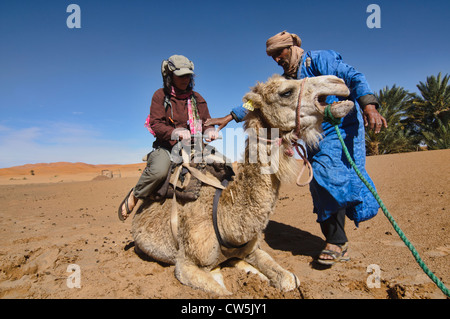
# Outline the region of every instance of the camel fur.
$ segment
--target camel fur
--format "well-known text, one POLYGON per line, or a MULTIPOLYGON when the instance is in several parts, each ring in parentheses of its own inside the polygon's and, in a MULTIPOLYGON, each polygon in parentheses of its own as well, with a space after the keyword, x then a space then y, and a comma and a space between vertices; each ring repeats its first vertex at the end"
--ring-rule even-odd
MULTIPOLYGON (((299 286, 300 282, 296 275, 286 270, 273 260, 259 245, 278 198, 281 182, 295 177, 299 164, 286 150, 292 149, 291 141, 297 138, 293 133, 297 124, 296 112, 300 89, 302 92, 300 114, 300 136, 306 143, 312 145, 320 140, 324 106, 322 102, 327 95, 348 96, 349 91, 342 80, 333 76, 326 76, 311 78, 301 85, 303 80, 287 80, 280 76, 273 76, 264 83, 259 83, 244 96, 244 102, 251 100, 255 109, 245 117, 245 128, 257 131, 261 128, 278 128, 282 142, 279 147, 274 147, 273 143, 264 143, 257 138, 253 144, 247 138, 244 161, 238 168, 234 178, 223 191, 218 204, 218 226, 221 237, 228 243, 235 246, 244 245, 240 248, 226 248, 220 245, 213 228, 212 208, 215 187, 205 185, 201 188, 198 200, 193 202, 178 200, 178 222, 176 239, 172 236, 170 216, 172 200, 157 202, 148 201, 143 203, 133 218, 132 229, 136 250, 162 262, 175 265, 175 276, 182 283, 191 287, 219 295, 227 295, 231 294, 221 279, 220 271, 217 267, 226 260, 238 258, 253 266, 269 280, 270 284, 284 291, 289 291, 299 286), (278 168, 271 173, 263 173, 269 166, 257 156, 258 160, 253 162, 248 159, 252 151, 272 158, 278 168)), ((331 112, 336 117, 344 117, 354 106, 351 101, 345 101, 332 105, 331 112)))

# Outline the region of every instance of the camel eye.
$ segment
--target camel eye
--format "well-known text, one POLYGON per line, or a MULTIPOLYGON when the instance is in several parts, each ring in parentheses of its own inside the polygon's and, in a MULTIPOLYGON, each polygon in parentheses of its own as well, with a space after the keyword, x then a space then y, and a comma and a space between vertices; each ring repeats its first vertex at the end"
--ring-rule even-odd
POLYGON ((291 96, 292 92, 292 90, 290 90, 280 93, 279 94, 281 97, 286 98, 291 96))

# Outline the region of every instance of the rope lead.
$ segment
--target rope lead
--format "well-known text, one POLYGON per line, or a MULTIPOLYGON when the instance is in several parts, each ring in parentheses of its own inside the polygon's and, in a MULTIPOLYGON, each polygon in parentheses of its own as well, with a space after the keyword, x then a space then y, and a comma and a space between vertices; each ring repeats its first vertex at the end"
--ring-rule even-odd
POLYGON ((415 259, 422 269, 444 294, 448 297, 450 297, 450 291, 433 273, 426 265, 415 248, 405 235, 389 212, 376 191, 363 176, 352 159, 350 155, 342 137, 340 133, 338 125, 341 121, 340 119, 336 119, 331 113, 331 105, 329 105, 325 108, 324 117, 324 121, 326 121, 333 125, 336 131, 346 157, 358 176, 365 185, 370 191, 377 201, 384 214, 388 219, 391 224, 399 236, 410 250, 415 259))
POLYGON ((332 113, 331 110, 331 106, 332 105, 328 104, 324 111, 324 121, 329 123, 333 125, 339 125, 341 122, 341 118, 335 118, 332 113))

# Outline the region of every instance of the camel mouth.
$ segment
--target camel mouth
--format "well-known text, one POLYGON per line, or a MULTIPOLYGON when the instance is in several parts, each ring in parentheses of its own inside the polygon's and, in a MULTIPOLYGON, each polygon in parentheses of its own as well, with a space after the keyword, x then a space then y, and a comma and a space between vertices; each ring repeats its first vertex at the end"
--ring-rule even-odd
MULTIPOLYGON (((326 101, 329 95, 320 94, 318 95, 317 95, 315 100, 314 102, 316 107, 323 113, 323 110, 331 103, 327 103, 326 101)), ((345 100, 341 101, 336 101, 331 104, 334 105, 352 103, 350 100, 345 100)), ((335 94, 335 96, 348 96, 346 95, 339 95, 335 94)))
POLYGON ((316 99, 316 105, 317 103, 322 107, 326 107, 327 103, 326 104, 326 100, 328 96, 326 95, 318 95, 316 99))

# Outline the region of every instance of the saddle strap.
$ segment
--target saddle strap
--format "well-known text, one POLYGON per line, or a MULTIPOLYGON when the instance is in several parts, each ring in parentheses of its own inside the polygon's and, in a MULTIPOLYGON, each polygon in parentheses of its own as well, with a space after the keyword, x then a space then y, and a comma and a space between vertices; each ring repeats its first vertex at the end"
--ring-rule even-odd
POLYGON ((211 175, 204 174, 199 170, 193 167, 192 167, 187 163, 183 163, 182 166, 189 170, 189 171, 194 177, 198 179, 202 182, 206 184, 210 185, 218 189, 225 189, 225 187, 221 184, 217 178, 211 175))
MULTIPOLYGON (((221 184, 218 179, 213 176, 208 176, 204 174, 196 168, 190 166, 187 155, 183 149, 182 153, 183 159, 183 164, 177 167, 174 173, 173 181, 174 189, 171 213, 170 220, 172 235, 176 244, 176 248, 178 249, 178 214, 175 187, 176 189, 176 183, 180 175, 181 171, 183 167, 187 168, 192 175, 204 183, 212 186, 216 188, 221 191, 226 188, 227 183, 228 185, 228 180, 224 180, 221 184), (224 182, 226 182, 224 186, 224 182)), ((217 223, 214 224, 217 225, 217 223)))
MULTIPOLYGON (((216 177, 212 175, 207 172, 203 173, 199 170, 196 168, 191 166, 189 156, 183 148, 181 151, 182 161, 183 161, 180 167, 185 167, 191 174, 193 176, 199 180, 204 183, 212 186, 219 189, 225 189, 225 188, 216 177)), ((179 176, 179 174, 173 178, 171 183, 174 185, 174 189, 179 176)))
MULTIPOLYGON (((177 237, 178 233, 178 215, 177 206, 176 195, 175 186, 174 188, 173 197, 171 213, 170 220, 170 222, 173 238, 176 245, 176 249, 178 249, 178 241, 177 237)), ((175 171, 174 176, 174 181, 178 180, 180 174, 182 169, 182 166, 178 166, 175 171)), ((175 183, 176 186, 176 182, 175 183)))

